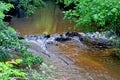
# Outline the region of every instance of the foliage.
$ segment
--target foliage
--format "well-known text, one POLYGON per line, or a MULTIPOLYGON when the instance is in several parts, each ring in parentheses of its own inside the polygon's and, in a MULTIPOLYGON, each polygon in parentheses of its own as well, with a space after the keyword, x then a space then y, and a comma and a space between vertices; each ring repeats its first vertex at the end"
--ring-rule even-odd
POLYGON ((9 11, 10 9, 10 8, 14 7, 10 4, 7 4, 0 1, 0 21, 1 23, 2 19, 4 19, 5 16, 4 11, 9 11))
POLYGON ((114 41, 111 43, 112 47, 119 49, 120 49, 120 37, 116 36, 112 39, 114 41))
POLYGON ((27 48, 24 43, 24 40, 19 40, 18 37, 19 36, 15 30, 13 28, 9 27, 8 26, 3 20, 6 15, 4 14, 5 12, 10 10, 10 8, 13 8, 13 5, 5 3, 0 1, 0 61, 3 61, 1 62, 0 63, 0 79, 3 80, 25 80, 23 79, 32 80, 48 80, 46 79, 50 80, 50 77, 51 79, 52 80, 54 79, 52 78, 50 76, 50 72, 51 74, 53 70, 51 69, 52 67, 51 65, 49 68, 45 65, 41 66, 42 62, 43 62, 43 58, 39 56, 34 57, 31 53, 27 51, 27 48), (38 64, 37 67, 41 68, 38 73, 38 70, 32 68, 32 66, 36 65, 37 64, 38 64), (44 71, 43 71, 43 67, 45 67, 44 69, 48 72, 43 74, 44 71), (24 68, 20 65, 25 65, 25 68, 24 68), (19 58, 21 59, 16 59, 15 61, 15 58, 19 58), (9 58, 9 62, 8 60, 9 58), (16 53, 18 54, 15 54, 16 53), (31 74, 32 73, 34 74, 31 74))
POLYGON ((38 64, 41 64, 43 62, 43 58, 40 56, 36 56, 36 57, 30 53, 26 53, 21 55, 23 56, 21 57, 23 60, 22 64, 26 66, 30 66, 38 64))
POLYGON ((58 79, 54 79, 53 76, 56 75, 57 75, 56 70, 53 65, 49 64, 42 63, 41 67, 40 65, 41 68, 40 69, 42 70, 40 75, 42 79, 43 80, 56 80, 58 79))
MULTIPOLYGON (((14 68, 13 64, 12 64, 8 62, 4 63, 5 62, 0 62, 0 79, 3 80, 11 80, 12 78, 16 79, 19 78, 17 79, 21 78, 25 78, 26 74, 26 73, 23 72, 19 69, 14 68)), ((17 62, 14 63, 19 64, 17 62)))
POLYGON ((22 59, 15 59, 17 60, 13 59, 11 61, 1 62, 0 63, 0 80, 56 80, 52 77, 55 75, 56 75, 55 69, 56 70, 50 63, 50 65, 43 63, 36 66, 40 69, 38 69, 34 68, 33 70, 32 66, 31 66, 24 68, 18 66, 20 65, 24 62, 23 61, 22 59))
POLYGON ((18 35, 14 29, 10 27, 6 27, 8 26, 6 24, 3 20, 5 16, 4 12, 7 11, 11 10, 9 9, 14 7, 12 6, 14 5, 4 3, 0 1, 0 7, 1 5, 0 10, 0 61, 6 60, 10 58, 11 57, 13 56, 10 54, 14 52, 12 51, 20 50, 21 46, 22 48, 21 43, 22 43, 24 42, 18 39, 18 35))
POLYGON ((120 50, 117 50, 117 52, 116 50, 114 54, 118 57, 120 58, 120 50))
POLYGON ((25 14, 30 15, 34 13, 38 7, 45 6, 45 3, 41 0, 2 0, 8 3, 10 3, 14 5, 15 7, 15 9, 19 10, 20 13, 22 11, 25 12, 25 14))
MULTIPOLYGON (((87 26, 95 25, 93 24, 98 25, 95 28, 100 27, 104 28, 105 29, 111 29, 111 28, 115 30, 120 29, 120 8, 119 4, 120 6, 120 1, 118 0, 57 0, 60 2, 65 2, 63 3, 67 5, 65 6, 71 5, 69 4, 74 3, 75 5, 74 9, 72 10, 66 11, 65 14, 64 18, 66 18, 70 20, 71 22, 75 22, 77 27, 82 26, 87 27, 86 29, 90 30, 88 29, 91 29, 87 26)), ((97 29, 93 29, 95 30, 97 29)))
POLYGON ((26 14, 30 15, 34 13, 37 8, 37 7, 42 6, 46 5, 45 4, 42 0, 28 0, 30 1, 26 0, 20 0, 18 7, 21 8, 23 7, 26 14))
POLYGON ((70 4, 75 2, 79 0, 55 0, 59 3, 60 1, 60 3, 64 3, 66 6, 70 5, 70 4))
POLYGON ((19 57, 21 56, 23 60, 23 63, 29 65, 40 63, 44 62, 43 61, 43 59, 39 56, 35 57, 30 53, 27 51, 27 48, 24 44, 24 40, 19 40, 18 37, 19 36, 16 31, 12 28, 10 27, 5 27, 7 26, 3 20, 5 16, 4 12, 10 10, 11 7, 14 7, 10 4, 8 4, 1 2, 0 1, 1 8, 0 6, 0 11, 1 15, 0 18, 1 22, 0 27, 0 61, 8 60, 9 58, 13 57, 14 54, 12 53, 20 53, 16 55, 20 56, 19 57))
POLYGON ((29 80, 58 80, 56 79, 52 76, 58 75, 56 73, 56 69, 54 68, 55 67, 50 64, 47 64, 43 63, 39 66, 40 70, 41 71, 34 69, 33 69, 30 67, 27 72, 27 77, 25 77, 29 80))

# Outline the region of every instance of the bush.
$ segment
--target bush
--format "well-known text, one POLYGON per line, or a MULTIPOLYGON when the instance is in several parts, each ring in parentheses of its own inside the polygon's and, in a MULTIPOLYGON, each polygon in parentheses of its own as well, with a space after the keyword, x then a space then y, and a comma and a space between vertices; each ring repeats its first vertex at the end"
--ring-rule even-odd
POLYGON ((7 25, 3 20, 5 16, 4 12, 11 10, 9 9, 14 7, 12 6, 14 5, 4 3, 0 1, 0 61, 7 60, 11 57, 12 57, 13 50, 14 51, 18 51, 16 50, 20 51, 21 50, 23 41, 22 41, 18 39, 18 35, 16 31, 12 28, 11 27, 7 27, 7 25))
POLYGON ((15 7, 16 11, 19 11, 17 13, 19 14, 16 16, 20 16, 20 14, 24 15, 25 12, 26 15, 30 15, 34 13, 38 7, 42 7, 45 6, 45 2, 44 4, 43 0, 3 0, 1 1, 5 1, 5 2, 13 4, 15 7))
POLYGON ((43 60, 43 58, 39 56, 36 56, 36 57, 32 54, 28 52, 29 53, 22 54, 21 57, 23 61, 22 64, 25 66, 31 66, 31 67, 35 65, 40 64, 38 65, 42 64, 43 60))
POLYGON ((40 67, 40 71, 35 69, 30 69, 26 72, 27 74, 26 78, 29 80, 58 80, 56 79, 55 79, 55 75, 57 75, 56 68, 55 70, 54 66, 49 64, 50 65, 43 63, 39 66, 37 67, 40 67))
POLYGON ((14 66, 10 63, 6 62, 8 63, 0 62, 0 80, 12 80, 12 78, 15 80, 22 78, 25 78, 26 74, 26 73, 23 72, 19 69, 14 68, 14 66))
MULTIPOLYGON (((36 56, 36 57, 29 52, 27 50, 27 46, 25 46, 24 41, 25 40, 19 40, 18 37, 19 36, 15 30, 13 28, 9 27, 8 28, 7 22, 6 24, 3 20, 6 15, 5 16, 5 12, 10 10, 10 8, 13 8, 13 5, 5 3, 0 1, 0 80, 30 80, 34 79, 36 80, 40 79, 38 80, 48 80, 46 79, 48 78, 52 78, 49 75, 50 75, 49 72, 51 73, 50 71, 53 71, 51 70, 50 70, 52 67, 53 66, 49 67, 49 70, 47 69, 45 70, 48 70, 48 73, 44 73, 43 75, 42 70, 43 72, 42 66, 43 58, 39 56, 36 56), (34 68, 33 70, 33 66, 36 65, 37 63, 39 65, 35 66, 35 70, 34 68), (37 71, 36 67, 38 67, 42 69, 38 70, 37 71), (25 66, 24 68, 22 67, 25 66), (16 59, 17 58, 19 59, 16 59), (32 73, 34 74, 31 74, 32 73)), ((51 80, 49 79, 48 79, 49 80, 51 80)), ((54 79, 51 79, 52 80, 54 79)))
POLYGON ((32 66, 31 66, 24 68, 20 67, 20 65, 25 61, 21 59, 15 59, 17 60, 13 59, 11 61, 1 62, 0 63, 0 80, 55 80, 53 76, 57 75, 56 73, 56 69, 51 65, 50 65, 43 63, 40 65, 38 65, 36 66, 40 69, 33 69, 32 66))
POLYGON ((4 3, 0 1, 0 6, 1 4, 0 11, 0 61, 4 61, 9 59, 10 58, 14 56, 13 52, 14 53, 17 53, 17 56, 21 57, 20 56, 24 59, 26 59, 23 61, 27 61, 28 59, 32 60, 27 62, 30 62, 36 64, 38 62, 42 63, 43 59, 40 57, 35 57, 30 53, 27 51, 27 46, 24 45, 24 40, 19 40, 18 37, 19 36, 16 31, 12 28, 11 27, 7 27, 6 23, 3 21, 3 20, 5 16, 4 12, 7 11, 11 10, 9 9, 14 7, 13 6, 13 5, 5 3, 4 3))
POLYGON ((37 7, 44 6, 45 6, 45 3, 41 0, 20 0, 18 6, 18 8, 23 8, 25 12, 27 15, 31 15, 32 14, 36 11, 37 7))
POLYGON ((68 6, 72 3, 76 4, 75 5, 74 9, 70 10, 65 12, 64 18, 68 19, 72 22, 74 22, 77 24, 75 25, 79 27, 82 26, 87 27, 86 29, 90 30, 89 26, 93 25, 97 25, 92 29, 97 30, 97 28, 102 27, 102 29, 108 30, 106 29, 112 29, 116 31, 116 30, 120 29, 120 8, 119 4, 120 6, 120 1, 118 0, 59 0, 57 1, 62 2, 68 6))
POLYGON ((115 56, 120 59, 120 49, 118 48, 114 53, 115 56))

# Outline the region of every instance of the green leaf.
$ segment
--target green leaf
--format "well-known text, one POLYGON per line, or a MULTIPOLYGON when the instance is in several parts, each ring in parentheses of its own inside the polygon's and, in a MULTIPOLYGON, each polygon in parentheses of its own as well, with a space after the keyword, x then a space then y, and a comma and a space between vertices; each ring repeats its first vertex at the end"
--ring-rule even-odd
POLYGON ((15 62, 18 64, 22 62, 24 60, 20 59, 16 59, 15 62))
POLYGON ((1 12, 0 13, 0 18, 3 19, 4 19, 5 16, 6 15, 1 12))

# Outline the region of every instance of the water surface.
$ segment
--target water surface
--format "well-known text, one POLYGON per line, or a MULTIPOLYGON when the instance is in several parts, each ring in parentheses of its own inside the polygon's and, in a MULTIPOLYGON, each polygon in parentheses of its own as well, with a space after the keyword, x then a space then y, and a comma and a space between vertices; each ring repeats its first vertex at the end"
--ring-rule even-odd
POLYGON ((68 20, 63 20, 63 14, 58 5, 57 6, 55 2, 48 1, 47 3, 47 7, 38 9, 37 12, 33 15, 29 17, 21 18, 17 19, 19 18, 13 18, 10 24, 20 33, 20 35, 24 36, 25 35, 34 35, 32 34, 38 35, 46 33, 45 34, 61 33, 69 30, 71 26, 72 29, 73 23, 69 23, 68 20))
MULTIPOLYGON (((108 55, 112 53, 113 53, 114 49, 110 49, 98 50, 91 50, 85 49, 81 47, 76 45, 76 44, 70 42, 60 43, 57 47, 51 47, 51 49, 49 49, 49 51, 54 53, 56 52, 64 54, 73 59, 75 62, 74 64, 80 67, 82 67, 86 70, 86 74, 88 72, 90 76, 94 77, 94 79, 87 79, 90 80, 119 80, 120 78, 120 60, 115 57, 108 55)), ((48 4, 46 8, 42 8, 38 9, 36 13, 33 15, 32 16, 18 19, 19 18, 13 18, 10 24, 12 26, 19 32, 21 36, 28 35, 40 35, 46 33, 44 34, 48 34, 61 33, 67 31, 74 25, 73 23, 69 23, 67 20, 63 20, 63 16, 62 12, 59 8, 55 3, 50 1, 50 2, 46 3, 48 4)), ((73 29, 72 31, 74 31, 73 29)))
MULTIPOLYGON (((49 52, 54 53, 58 53, 63 54, 70 58, 74 61, 74 64, 85 69, 87 71, 83 72, 86 74, 83 76, 87 77, 85 76, 88 75, 87 78, 90 77, 92 78, 90 79, 86 79, 89 80, 119 80, 120 78, 120 68, 119 70, 120 66, 120 60, 117 58, 113 56, 110 55, 114 52, 114 49, 109 49, 99 50, 95 50, 87 49, 82 46, 78 46, 76 43, 70 42, 65 42, 63 43, 59 43, 58 46, 54 47, 52 47, 52 46, 48 48, 49 52)), ((79 78, 78 80, 80 80, 79 78)))

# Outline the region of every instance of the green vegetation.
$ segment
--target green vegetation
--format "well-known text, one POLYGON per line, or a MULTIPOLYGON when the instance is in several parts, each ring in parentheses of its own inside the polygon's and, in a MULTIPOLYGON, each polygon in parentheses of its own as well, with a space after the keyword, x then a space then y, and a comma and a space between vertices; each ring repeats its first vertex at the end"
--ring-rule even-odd
POLYGON ((28 15, 30 15, 34 13, 38 7, 43 6, 41 7, 45 6, 45 3, 41 0, 20 0, 18 6, 18 8, 23 8, 24 12, 28 15))
MULTIPOLYGON (((9 62, 11 61, 7 62, 0 62, 0 80, 10 80, 14 79, 25 78, 26 74, 27 73, 22 72, 20 69, 14 68, 13 63, 13 62, 9 62)), ((20 63, 18 58, 15 62, 14 60, 14 65, 15 63, 16 65, 20 63)))
POLYGON ((44 63, 42 63, 37 69, 36 71, 36 69, 32 69, 30 68, 27 72, 28 75, 25 77, 29 80, 56 80, 54 77, 54 75, 58 75, 56 74, 56 70, 51 64, 47 64, 47 65, 44 63), (39 69, 40 67, 40 71, 39 69))
POLYGON ((119 59, 120 57, 120 51, 119 48, 116 52, 115 50, 115 54, 119 59))
POLYGON ((103 29, 106 30, 112 29, 116 31, 119 29, 120 29, 120 2, 119 0, 58 0, 56 1, 64 3, 67 6, 71 5, 71 3, 74 3, 75 5, 74 9, 71 10, 71 9, 67 11, 65 11, 65 15, 64 18, 68 19, 72 22, 75 22, 76 23, 76 27, 84 26, 85 31, 86 30, 90 30, 94 31, 102 29, 103 31, 103 29), (95 26, 91 28, 90 26, 94 26, 93 25, 95 26))
MULTIPOLYGON (((19 13, 23 12, 24 13, 27 15, 31 15, 31 14, 35 13, 36 9, 41 6, 45 6, 45 3, 41 0, 1 0, 0 3, 0 80, 44 80, 53 80, 51 73, 54 71, 53 66, 49 66, 43 63, 43 58, 40 56, 35 56, 31 53, 27 51, 27 47, 28 48, 25 43, 24 40, 20 40, 18 37, 20 36, 18 34, 12 27, 8 26, 8 23, 4 22, 5 14, 12 9, 16 9, 18 12, 19 13)), ((75 27, 79 28, 80 26, 84 27, 85 31, 108 30, 112 29, 117 32, 117 31, 120 32, 120 1, 118 0, 57 0, 57 2, 64 3, 66 7, 72 4, 74 4, 75 5, 73 9, 68 9, 70 10, 66 11, 65 12, 64 18, 70 20, 70 22, 74 22, 76 23, 75 27)), ((119 57, 120 57, 120 50, 119 50, 115 52, 115 55, 119 57)))
POLYGON ((47 65, 44 63, 43 63, 40 65, 35 66, 37 65, 35 63, 34 67, 32 64, 32 66, 30 65, 25 67, 22 65, 23 61, 22 59, 15 59, 17 60, 12 59, 11 61, 4 62, 0 62, 0 80, 56 80, 52 77, 55 73, 55 70, 53 66, 49 65, 47 65))
MULTIPOLYGON (((50 77, 50 75, 46 73, 44 74, 41 72, 45 70, 41 68, 43 67, 41 66, 45 67, 47 66, 43 64, 43 58, 41 56, 37 56, 35 57, 34 55, 27 51, 27 47, 24 42, 24 40, 22 40, 18 39, 19 35, 18 34, 12 27, 8 26, 8 23, 4 22, 3 20, 5 17, 6 15, 4 14, 12 8, 14 8, 14 6, 8 3, 7 3, 0 1, 0 80, 42 80, 46 79, 47 80, 48 77, 50 77), (32 73, 34 74, 29 74, 32 73)), ((32 1, 37 3, 39 4, 39 2, 36 2, 38 0, 34 0, 36 1, 32 1)), ((49 65, 47 68, 51 69, 50 68, 49 65)), ((32 12, 28 13, 31 14, 31 13, 32 12)), ((7 0, 10 1, 11 1, 11 0, 7 0)), ((25 1, 27 0, 23 0, 25 1)), ((53 80, 52 78, 51 80, 53 80)), ((12 0, 13 1, 15 0, 12 0)))
POLYGON ((13 50, 14 52, 16 48, 17 50, 20 44, 19 40, 17 38, 18 36, 14 29, 10 27, 6 27, 8 26, 6 24, 3 20, 5 16, 4 12, 7 11, 11 10, 9 9, 13 7, 11 4, 7 4, 0 1, 0 61, 2 61, 4 62, 0 62, 0 79, 3 80, 7 80, 11 77, 10 76, 14 75, 15 76, 24 76, 24 73, 23 73, 17 69, 13 69, 13 65, 11 64, 6 64, 4 61, 5 61, 12 57, 13 56, 12 52, 13 54, 13 50))
POLYGON ((39 56, 36 57, 30 53, 26 53, 21 55, 22 57, 23 62, 21 63, 25 66, 27 66, 31 65, 32 66, 38 64, 42 64, 43 60, 43 58, 39 56))
POLYGON ((19 11, 16 13, 20 14, 22 12, 26 14, 26 15, 30 15, 34 13, 38 7, 44 7, 45 5, 45 3, 41 0, 1 0, 7 3, 10 3, 14 5, 16 10, 19 11))
POLYGON ((13 51, 20 50, 21 46, 20 47, 21 42, 22 41, 18 40, 18 36, 14 29, 10 27, 7 27, 7 25, 3 20, 5 16, 4 12, 7 11, 11 10, 9 9, 13 7, 11 4, 7 4, 0 1, 0 7, 1 5, 0 10, 0 53, 1 53, 0 57, 0 61, 8 60, 11 56, 12 58, 12 54, 11 54, 13 51))
MULTIPOLYGON (((83 30, 83 28, 85 32, 92 31, 102 31, 109 30, 111 29, 115 31, 118 36, 120 35, 120 0, 57 0, 58 3, 64 3, 65 6, 63 7, 68 7, 73 4, 74 4, 74 8, 72 9, 67 10, 69 11, 63 11, 65 12, 64 17, 64 19, 68 19, 71 23, 72 22, 76 23, 75 28, 78 29, 79 29, 79 28, 83 30)), ((115 42, 115 44, 113 43, 110 44, 114 44, 114 48, 115 47, 119 48, 119 42, 120 44, 119 39, 117 39, 118 41, 115 42)), ((119 50, 115 52, 115 55, 119 57, 120 57, 120 50, 119 50)))

